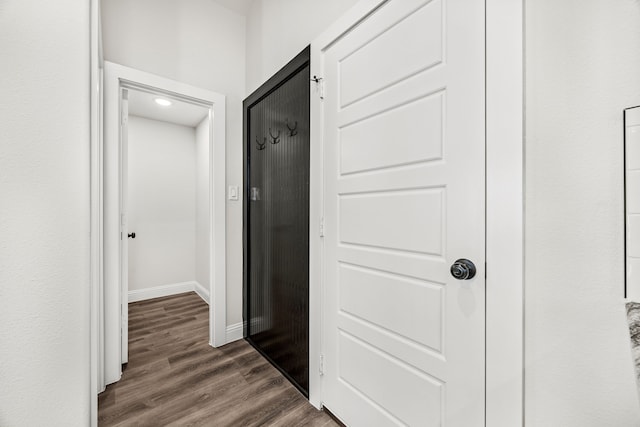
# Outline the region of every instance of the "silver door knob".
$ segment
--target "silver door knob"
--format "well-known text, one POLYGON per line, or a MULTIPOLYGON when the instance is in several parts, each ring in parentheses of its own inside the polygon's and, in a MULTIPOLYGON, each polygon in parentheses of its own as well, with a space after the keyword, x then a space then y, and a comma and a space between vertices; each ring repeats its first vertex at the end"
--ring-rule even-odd
POLYGON ((473 262, 467 259, 457 259, 453 264, 450 269, 450 271, 453 277, 459 280, 470 280, 475 276, 476 272, 476 268, 473 262))

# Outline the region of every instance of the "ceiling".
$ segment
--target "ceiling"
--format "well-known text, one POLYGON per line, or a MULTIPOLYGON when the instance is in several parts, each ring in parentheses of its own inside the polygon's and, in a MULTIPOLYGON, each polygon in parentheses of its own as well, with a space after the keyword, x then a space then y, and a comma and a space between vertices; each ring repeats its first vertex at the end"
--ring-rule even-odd
POLYGON ((129 114, 150 119, 167 122, 192 127, 196 127, 204 118, 208 116, 209 108, 162 96, 160 97, 171 100, 172 105, 165 107, 158 105, 154 99, 160 96, 145 92, 129 89, 129 114))
MULTIPOLYGON (((157 105, 153 99, 158 96, 137 90, 129 89, 129 114, 150 119, 178 124, 183 126, 196 127, 208 113, 208 109, 204 107, 199 106, 182 101, 171 99, 172 105, 168 107, 164 107, 157 105)), ((211 0, 216 3, 232 11, 245 16, 247 15, 250 7, 254 0, 211 0)))
POLYGON ((233 11, 246 16, 248 13, 251 3, 253 3, 253 0, 212 0, 215 2, 233 11))

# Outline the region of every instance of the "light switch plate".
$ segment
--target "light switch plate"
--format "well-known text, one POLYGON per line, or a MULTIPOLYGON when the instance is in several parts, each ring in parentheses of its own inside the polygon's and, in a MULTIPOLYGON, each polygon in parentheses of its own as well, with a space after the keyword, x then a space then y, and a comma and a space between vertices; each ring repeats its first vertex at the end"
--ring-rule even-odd
POLYGON ((234 201, 238 201, 239 199, 238 186, 229 186, 228 191, 228 199, 234 201))

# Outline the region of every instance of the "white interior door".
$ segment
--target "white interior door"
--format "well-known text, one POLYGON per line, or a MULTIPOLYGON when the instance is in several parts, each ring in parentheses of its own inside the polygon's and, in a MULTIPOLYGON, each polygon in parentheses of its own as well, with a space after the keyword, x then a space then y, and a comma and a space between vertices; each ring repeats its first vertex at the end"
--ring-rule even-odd
POLYGON ((484 2, 464 0, 389 0, 323 52, 324 81, 325 219, 325 267, 323 404, 350 426, 443 426, 470 427, 484 425, 485 329, 485 241, 484 2), (478 273, 470 280, 456 280, 449 271, 453 263, 462 258, 473 261, 478 273))
POLYGON ((121 134, 120 139, 121 143, 120 150, 120 211, 121 233, 121 364, 128 363, 128 114, 128 89, 121 88, 121 134))

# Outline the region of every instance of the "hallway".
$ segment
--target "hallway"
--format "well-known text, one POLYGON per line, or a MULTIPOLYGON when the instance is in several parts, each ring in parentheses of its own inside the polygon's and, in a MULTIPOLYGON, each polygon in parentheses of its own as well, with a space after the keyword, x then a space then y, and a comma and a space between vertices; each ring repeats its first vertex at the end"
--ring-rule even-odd
POLYGON ((286 379, 243 340, 215 349, 208 345, 208 306, 194 292, 129 304, 129 362, 120 381, 109 386, 99 397, 99 426, 231 426, 333 426, 337 425, 327 414, 315 410, 308 402, 286 379))

